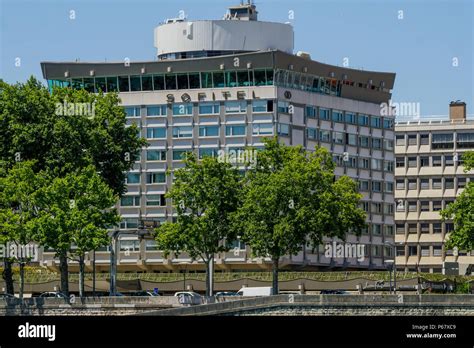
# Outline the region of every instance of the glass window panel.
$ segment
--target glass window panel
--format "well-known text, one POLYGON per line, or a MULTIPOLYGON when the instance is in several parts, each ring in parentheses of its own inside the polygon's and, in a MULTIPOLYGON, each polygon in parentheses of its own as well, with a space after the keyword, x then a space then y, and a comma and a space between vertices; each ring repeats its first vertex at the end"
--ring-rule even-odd
POLYGON ((222 72, 215 72, 211 75, 213 75, 213 82, 214 88, 221 88, 225 87, 224 78, 224 73, 222 72))
POLYGON ((213 88, 212 74, 211 72, 207 72, 205 73, 201 73, 201 80, 202 88, 213 88))
POLYGON ((263 86, 267 84, 266 77, 266 71, 264 70, 255 70, 254 73, 255 86, 263 86))
POLYGON ((165 88, 165 83, 164 76, 162 75, 153 75, 153 86, 154 90, 164 90, 165 88))
POLYGON ((225 102, 225 112, 230 114, 233 113, 245 113, 247 110, 247 102, 245 101, 227 101, 229 102, 225 102))
POLYGON ((267 85, 273 85, 274 83, 274 70, 272 69, 267 69, 266 72, 267 85))
POLYGON ((176 75, 174 74, 168 74, 166 75, 165 76, 166 90, 173 90, 177 89, 176 75))
POLYGON ((188 79, 188 75, 186 74, 179 74, 177 75, 178 89, 189 89, 188 79))
POLYGON ((127 76, 120 76, 118 77, 119 91, 122 92, 129 92, 129 77, 127 76))
POLYGON ((117 78, 116 76, 112 77, 108 77, 106 78, 107 88, 107 92, 111 92, 118 91, 118 87, 117 78))
POLYGON ((142 90, 145 91, 149 91, 153 90, 153 79, 152 75, 143 75, 142 78, 142 90))
POLYGON ((95 89, 97 93, 100 91, 105 92, 103 93, 107 92, 106 78, 104 77, 97 77, 99 78, 95 78, 95 89))
POLYGON ((141 80, 140 76, 130 76, 130 87, 131 91, 141 91, 141 80))
POLYGON ((200 74, 198 73, 190 73, 189 76, 189 88, 192 89, 199 89, 200 87, 200 74))
POLYGON ((192 115, 193 111, 192 109, 193 105, 190 103, 186 104, 174 104, 172 108, 173 112, 173 116, 175 116, 192 115))
POLYGON ((83 78, 75 78, 73 79, 72 80, 72 85, 73 89, 77 89, 76 90, 84 88, 83 78))
POLYGON ((238 86, 242 86, 246 87, 252 85, 250 84, 249 75, 249 71, 245 70, 246 71, 239 71, 237 72, 237 76, 238 86))
POLYGON ((236 72, 234 71, 227 71, 229 72, 225 72, 225 86, 228 87, 237 87, 236 72))
POLYGON ((155 127, 151 128, 147 128, 147 138, 150 139, 159 139, 166 138, 167 130, 165 127, 155 127))

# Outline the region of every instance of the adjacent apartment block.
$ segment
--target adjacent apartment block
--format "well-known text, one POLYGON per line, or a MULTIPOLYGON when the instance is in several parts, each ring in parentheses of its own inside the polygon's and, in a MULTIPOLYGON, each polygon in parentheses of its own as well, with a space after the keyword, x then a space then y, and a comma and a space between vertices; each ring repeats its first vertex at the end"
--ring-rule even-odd
MULTIPOLYGON (((122 271, 149 271, 162 272, 204 269, 202 263, 192 260, 186 255, 165 257, 152 240, 140 240, 136 234, 140 220, 171 221, 176 214, 165 195, 172 185, 172 177, 165 174, 183 166, 183 156, 192 151, 198 156, 216 156, 219 150, 238 152, 248 146, 262 149, 264 137, 276 136, 287 145, 302 145, 311 151, 318 144, 332 151, 337 165, 337 175, 348 175, 358 181, 364 197, 362 205, 368 214, 368 229, 359 237, 349 235, 346 242, 366 245, 363 257, 326 257, 323 246, 314 252, 305 249, 300 255, 282 258, 282 266, 291 269, 385 269, 385 259, 394 259, 394 138, 394 116, 381 116, 380 104, 389 102, 396 74, 351 69, 325 64, 312 60, 308 53, 294 54, 294 35, 292 25, 258 21, 256 7, 251 3, 230 8, 224 19, 191 21, 171 18, 155 29, 155 45, 157 49, 157 61, 108 63, 46 62, 41 64, 43 74, 50 86, 65 86, 95 92, 118 92, 130 123, 136 123, 149 143, 127 178, 128 192, 121 200, 119 208, 123 218, 119 244, 118 269, 122 271)), ((269 270, 270 260, 252 258, 250 248, 236 239, 233 250, 216 256, 216 270, 269 270)), ((108 271, 109 255, 107 248, 95 252, 95 263, 100 271, 108 271)), ((42 266, 58 267, 53 253, 44 251, 41 258, 42 266)), ((86 262, 90 268, 93 257, 91 252, 86 262)))
POLYGON ((474 251, 448 250, 444 245, 447 236, 454 227, 452 221, 442 222, 438 212, 454 201, 468 183, 474 180, 474 172, 464 173, 462 155, 465 151, 474 150, 474 120, 466 120, 466 103, 453 101, 450 105, 449 120, 430 120, 403 122, 396 122, 395 131, 396 135, 395 152, 396 156, 395 169, 395 190, 396 210, 395 214, 396 230, 396 264, 398 270, 440 273, 450 273, 449 266, 458 262, 459 274, 464 274, 470 265, 474 265, 474 251))

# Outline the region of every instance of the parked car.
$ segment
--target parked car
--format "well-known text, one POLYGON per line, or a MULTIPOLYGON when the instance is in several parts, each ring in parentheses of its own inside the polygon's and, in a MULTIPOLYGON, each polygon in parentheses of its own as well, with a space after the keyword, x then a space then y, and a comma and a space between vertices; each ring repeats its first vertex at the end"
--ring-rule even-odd
POLYGON ((39 297, 42 298, 59 298, 68 299, 68 297, 62 293, 60 292, 43 292, 45 293, 41 293, 39 297))
POLYGON ((343 290, 323 290, 319 293, 322 294, 348 294, 348 292, 343 290))
POLYGON ((15 299, 15 296, 11 294, 3 293, 4 294, 0 294, 0 299, 15 299))
POLYGON ((272 295, 272 287, 243 287, 236 293, 240 296, 247 297, 255 297, 268 296, 272 295))
POLYGON ((236 292, 219 292, 214 295, 218 298, 224 297, 237 296, 241 296, 236 292))
POLYGON ((148 291, 142 290, 144 291, 139 291, 132 293, 131 292, 131 296, 151 297, 161 296, 159 294, 154 292, 148 291))
POLYGON ((202 300, 201 296, 197 293, 189 291, 183 291, 179 292, 176 292, 173 296, 178 297, 179 303, 184 304, 188 304, 192 305, 197 304, 201 304, 202 300))

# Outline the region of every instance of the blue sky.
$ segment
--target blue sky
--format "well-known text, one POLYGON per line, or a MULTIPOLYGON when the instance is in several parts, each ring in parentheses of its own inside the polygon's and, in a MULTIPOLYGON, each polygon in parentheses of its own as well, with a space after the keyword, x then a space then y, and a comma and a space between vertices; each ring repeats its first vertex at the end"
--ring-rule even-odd
MULTIPOLYGON (((474 114, 474 64, 473 60, 474 42, 474 6, 472 0, 256 0, 260 20, 283 22, 292 21, 295 31, 295 52, 300 50, 309 52, 314 60, 341 66, 345 57, 349 58, 349 67, 395 72, 397 76, 392 98, 394 102, 420 102, 421 115, 447 115, 449 101, 459 99, 468 103, 468 114, 474 114), (289 18, 289 11, 293 11, 294 19, 289 18), (399 11, 403 11, 403 19, 399 19, 399 11), (452 66, 457 58, 458 66, 452 66)), ((184 10, 189 19, 221 19, 228 5, 237 4, 238 0, 0 0, 0 77, 8 82, 25 81, 31 74, 41 79, 40 61, 74 61, 77 57, 82 61, 121 61, 128 56, 132 61, 154 60, 157 52, 153 44, 153 28, 167 18, 178 17, 180 10, 184 10), (21 58, 20 66, 15 66, 16 58, 21 58), (75 12, 75 19, 70 19, 71 10, 75 12)))

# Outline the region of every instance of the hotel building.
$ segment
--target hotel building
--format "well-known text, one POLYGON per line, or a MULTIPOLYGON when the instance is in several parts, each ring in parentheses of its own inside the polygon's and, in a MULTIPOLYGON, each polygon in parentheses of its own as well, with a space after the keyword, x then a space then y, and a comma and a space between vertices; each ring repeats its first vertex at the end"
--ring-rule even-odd
POLYGON ((444 246, 447 236, 454 228, 452 221, 441 222, 439 213, 460 194, 469 182, 474 180, 474 172, 464 173, 462 155, 465 151, 474 150, 474 120, 466 120, 466 104, 462 102, 451 102, 450 107, 449 119, 427 119, 404 122, 396 122, 395 129, 396 136, 395 149, 396 158, 395 165, 395 190, 396 210, 395 214, 396 230, 396 264, 398 270, 440 273, 453 273, 465 274, 470 265, 474 265, 474 251, 449 250, 444 246))
MULTIPOLYGON (((119 206, 122 217, 118 271, 137 271, 160 272, 187 270, 204 270, 202 262, 190 260, 186 255, 165 257, 152 240, 140 240, 135 234, 140 220, 170 221, 175 213, 165 195, 172 185, 172 178, 165 173, 183 166, 182 156, 191 151, 200 157, 216 154, 218 150, 239 150, 249 146, 261 149, 263 138, 276 135, 281 142, 290 145, 302 145, 309 150, 320 144, 331 151, 337 164, 336 175, 347 175, 358 181, 369 228, 359 237, 348 235, 347 242, 366 244, 364 260, 325 257, 323 246, 314 252, 308 249, 295 256, 282 257, 282 269, 385 269, 385 259, 394 259, 394 138, 394 118, 381 116, 381 104, 389 101, 396 74, 350 69, 313 61, 308 53, 300 52, 294 54, 294 35, 292 25, 258 21, 256 7, 250 3, 230 8, 224 19, 191 21, 182 19, 170 19, 155 29, 155 45, 157 49, 157 61, 145 62, 92 63, 76 62, 42 62, 42 71, 50 86, 67 86, 92 92, 118 92, 129 123, 136 123, 149 144, 127 177, 128 191, 119 206)), ((216 270, 270 270, 270 259, 252 259, 249 247, 236 240, 233 251, 216 255, 216 270)), ((108 271, 109 253, 105 250, 96 251, 96 265, 100 271, 108 271)), ((41 256, 42 264, 53 268, 58 266, 53 253, 43 252, 41 256)), ((89 268, 92 260, 92 252, 86 260, 89 268)))

